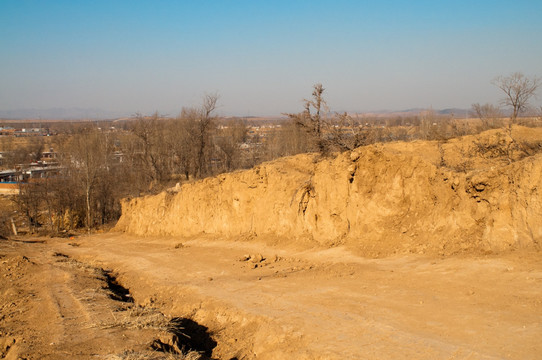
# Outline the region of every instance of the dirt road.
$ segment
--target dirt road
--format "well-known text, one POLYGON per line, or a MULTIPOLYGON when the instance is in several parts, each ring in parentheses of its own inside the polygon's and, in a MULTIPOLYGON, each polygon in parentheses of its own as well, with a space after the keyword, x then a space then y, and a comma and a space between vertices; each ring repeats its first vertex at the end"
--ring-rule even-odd
POLYGON ((198 339, 210 336, 200 350, 217 359, 538 359, 542 353, 542 268, 539 253, 515 253, 497 256, 469 256, 442 258, 407 255, 375 260, 358 257, 341 248, 306 250, 269 247, 263 244, 200 238, 188 240, 172 238, 139 238, 113 233, 73 239, 47 239, 42 242, 18 242, 2 241, 0 248, 2 268, 1 308, 2 356, 14 358, 92 358, 147 351, 156 339, 164 336, 165 327, 155 326, 180 319, 199 331, 198 339), (135 305, 112 299, 121 296, 111 285, 113 280, 128 289, 135 305), (148 326, 127 326, 133 322, 126 313, 133 313, 139 308, 139 321, 149 315, 148 326))

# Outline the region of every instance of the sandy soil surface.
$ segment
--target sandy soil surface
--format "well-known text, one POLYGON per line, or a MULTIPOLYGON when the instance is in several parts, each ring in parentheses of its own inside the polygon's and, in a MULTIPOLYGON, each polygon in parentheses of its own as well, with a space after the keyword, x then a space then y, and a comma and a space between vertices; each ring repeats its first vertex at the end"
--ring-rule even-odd
POLYGON ((443 258, 434 256, 404 255, 379 259, 368 259, 356 256, 341 247, 306 250, 270 247, 260 243, 199 238, 143 238, 112 233, 72 239, 25 239, 0 241, 0 357, 10 359, 125 358, 149 359, 160 355, 150 348, 181 354, 191 349, 217 359, 538 359, 542 351, 542 263, 538 252, 497 255, 466 255, 443 258))

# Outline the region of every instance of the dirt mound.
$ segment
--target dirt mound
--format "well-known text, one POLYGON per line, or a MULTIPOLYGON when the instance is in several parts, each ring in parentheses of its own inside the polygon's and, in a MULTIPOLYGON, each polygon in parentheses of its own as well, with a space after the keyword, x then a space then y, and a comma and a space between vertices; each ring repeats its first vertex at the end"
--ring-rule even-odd
POLYGON ((502 251, 519 248, 538 249, 542 236, 542 193, 542 155, 538 153, 542 138, 542 130, 516 127, 512 137, 505 130, 496 130, 473 136, 447 141, 377 144, 340 154, 332 159, 322 159, 315 155, 302 155, 285 158, 263 164, 250 170, 221 175, 156 195, 124 201, 122 215, 115 229, 139 235, 150 236, 162 235, 192 236, 204 233, 222 236, 271 239, 329 247, 344 244, 365 256, 380 256, 410 252, 447 254, 468 251, 502 251))

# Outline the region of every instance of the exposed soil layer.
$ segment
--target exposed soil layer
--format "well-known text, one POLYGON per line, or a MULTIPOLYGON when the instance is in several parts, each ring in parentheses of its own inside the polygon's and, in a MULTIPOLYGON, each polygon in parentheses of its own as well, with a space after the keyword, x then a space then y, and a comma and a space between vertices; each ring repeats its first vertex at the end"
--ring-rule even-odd
POLYGON ((193 236, 208 234, 253 240, 264 239, 270 243, 294 243, 305 247, 346 245, 355 252, 367 257, 383 257, 395 254, 420 253, 443 255, 462 253, 506 252, 512 249, 540 249, 542 237, 542 129, 515 127, 510 131, 501 129, 447 141, 419 141, 408 143, 400 142, 367 146, 329 158, 320 158, 316 155, 300 155, 265 163, 253 169, 226 174, 181 186, 154 196, 133 199, 124 203, 122 216, 117 225, 118 230, 142 236, 193 236))

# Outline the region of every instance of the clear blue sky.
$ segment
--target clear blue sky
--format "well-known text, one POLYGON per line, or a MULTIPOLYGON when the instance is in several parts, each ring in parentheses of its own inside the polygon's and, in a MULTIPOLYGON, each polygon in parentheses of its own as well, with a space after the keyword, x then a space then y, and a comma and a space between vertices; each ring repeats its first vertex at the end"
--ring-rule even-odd
MULTIPOLYGON (((332 110, 349 111, 398 110, 417 107, 447 108, 456 107, 468 108, 474 102, 497 102, 501 94, 490 82, 494 77, 520 71, 529 76, 542 76, 542 0, 479 1, 445 0, 419 1, 294 1, 208 1, 204 0, 182 1, 74 1, 0 0, 0 110, 27 108, 97 108, 131 114, 137 111, 148 113, 157 111, 175 116, 183 106, 199 105, 203 93, 220 93, 220 113, 224 115, 275 115, 302 110, 302 99, 310 96, 312 84, 324 83, 327 100, 332 110)), ((542 92, 535 104, 542 105, 542 92)))

